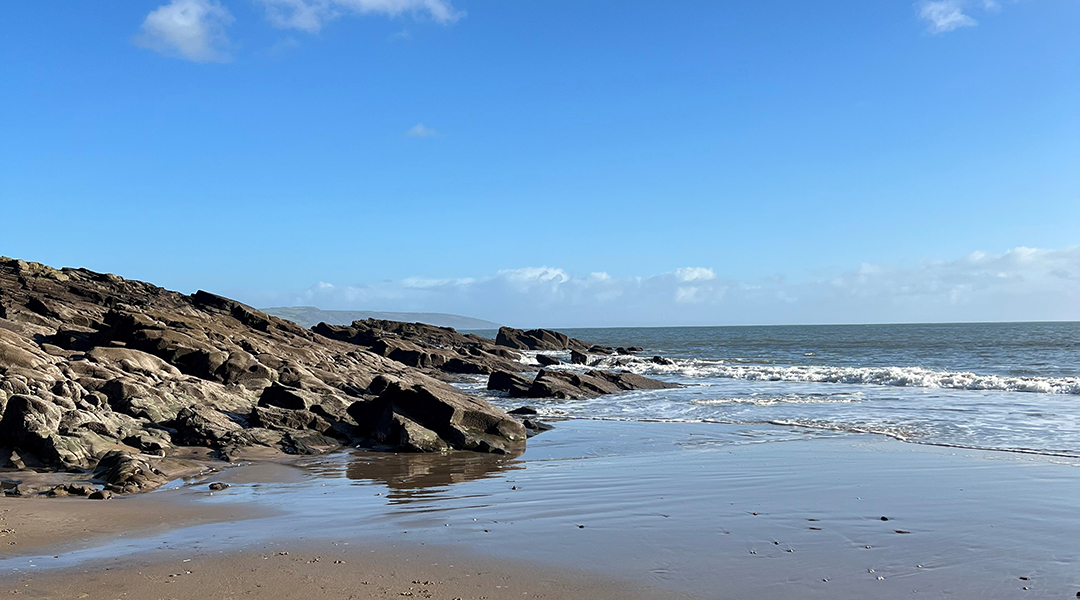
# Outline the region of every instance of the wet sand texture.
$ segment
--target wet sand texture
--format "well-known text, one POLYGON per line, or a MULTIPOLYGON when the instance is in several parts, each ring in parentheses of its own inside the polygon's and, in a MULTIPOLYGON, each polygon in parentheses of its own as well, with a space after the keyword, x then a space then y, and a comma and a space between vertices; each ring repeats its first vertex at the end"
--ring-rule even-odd
MULTIPOLYGON (((532 568, 493 566, 508 558, 555 571, 580 570, 658 591, 661 597, 682 594, 700 598, 828 600, 934 598, 960 600, 1074 598, 1080 589, 1079 465, 1057 458, 920 446, 874 436, 770 426, 568 421, 534 440, 520 459, 465 454, 423 455, 352 452, 297 459, 290 479, 278 481, 274 470, 229 469, 214 476, 233 486, 211 496, 204 481, 188 489, 107 502, 114 505, 174 498, 179 506, 200 510, 234 509, 253 518, 97 541, 85 548, 0 559, 0 575, 63 582, 49 568, 93 569, 130 560, 159 561, 165 575, 179 559, 283 551, 327 556, 347 544, 352 552, 377 550, 370 559, 380 564, 397 564, 387 557, 421 547, 447 549, 427 561, 445 565, 462 557, 520 581, 532 568)), ((448 580, 446 575, 403 571, 389 590, 401 595, 414 580, 448 580)), ((493 599, 501 588, 489 586, 481 594, 493 599)), ((342 566, 322 559, 312 569, 342 566)), ((52 505, 48 500, 18 505, 52 505)))
POLYGON ((571 600, 629 600, 682 597, 678 595, 653 593, 597 576, 563 570, 543 569, 489 559, 466 558, 452 550, 402 552, 390 550, 367 551, 328 545, 320 550, 269 550, 260 553, 232 554, 204 554, 145 563, 131 562, 64 572, 31 573, 0 579, 0 594, 7 593, 16 598, 155 599, 212 599, 257 598, 261 600, 403 598, 515 600, 526 599, 571 600))

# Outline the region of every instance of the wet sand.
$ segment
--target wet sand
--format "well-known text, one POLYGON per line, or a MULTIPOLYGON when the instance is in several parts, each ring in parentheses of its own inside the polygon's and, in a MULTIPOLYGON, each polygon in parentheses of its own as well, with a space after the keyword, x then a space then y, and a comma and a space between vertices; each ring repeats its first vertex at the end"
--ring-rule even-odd
POLYGON ((193 553, 168 559, 157 558, 146 561, 128 559, 57 572, 30 572, 0 580, 0 594, 37 598, 60 598, 217 599, 250 597, 268 600, 307 598, 349 599, 368 598, 404 598, 515 600, 522 599, 574 600, 584 598, 600 600, 639 600, 678 597, 646 590, 593 574, 521 564, 503 560, 465 556, 461 551, 422 549, 407 551, 391 549, 369 550, 330 545, 300 551, 294 543, 291 551, 267 548, 260 552, 228 553, 193 553))
POLYGON ((0 498, 0 558, 48 551, 64 553, 116 542, 121 539, 152 535, 201 524, 236 522, 253 517, 269 515, 271 511, 250 506, 234 505, 203 506, 191 501, 190 494, 180 493, 170 495, 153 494, 102 501, 80 497, 48 499, 40 498, 0 498))
POLYGON ((547 597, 603 597, 604 589, 660 597, 738 598, 1075 598, 1080 589, 1080 527, 1080 467, 1056 458, 911 445, 873 435, 843 434, 774 426, 571 421, 531 440, 526 455, 513 459, 471 455, 400 455, 353 452, 297 460, 294 469, 278 466, 228 470, 214 477, 235 485, 211 496, 203 484, 108 503, 171 502, 197 511, 236 510, 253 518, 130 536, 55 553, 21 551, 18 558, 0 558, 0 589, 42 590, 38 595, 63 597, 94 576, 101 590, 117 583, 148 586, 178 569, 184 557, 204 561, 199 572, 203 592, 174 576, 167 591, 133 587, 128 597, 240 597, 262 581, 257 565, 288 558, 294 576, 269 585, 274 589, 319 589, 328 598, 431 593, 433 597, 526 597, 540 588, 547 597), (492 574, 481 584, 470 577, 465 588, 463 571, 492 574), (442 581, 438 589, 411 582, 442 581), (236 581, 235 590, 214 582, 236 581), (341 575, 342 565, 357 566, 341 575))

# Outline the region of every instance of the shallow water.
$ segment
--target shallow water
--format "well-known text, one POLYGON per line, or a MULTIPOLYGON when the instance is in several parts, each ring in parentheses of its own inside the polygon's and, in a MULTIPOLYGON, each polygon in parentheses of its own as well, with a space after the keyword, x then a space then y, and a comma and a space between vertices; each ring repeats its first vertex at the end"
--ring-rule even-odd
POLYGON ((145 559, 157 552, 232 550, 270 541, 284 549, 315 540, 354 545, 428 544, 564 567, 583 568, 701 597, 839 598, 909 598, 913 593, 934 598, 1015 598, 1026 585, 1028 598, 1072 598, 1080 588, 1080 520, 1074 508, 1080 485, 1076 461, 1013 454, 955 450, 906 444, 882 437, 787 427, 704 424, 568 421, 532 440, 524 456, 508 458, 460 453, 445 455, 395 455, 353 451, 301 460, 284 482, 251 482, 240 468, 214 477, 237 482, 229 491, 184 497, 197 503, 248 503, 277 516, 233 523, 194 527, 149 538, 124 540, 57 555, 0 560, 0 569, 29 570, 132 555, 145 559))
MULTIPOLYGON (((688 389, 639 392, 580 402, 531 401, 548 415, 608 419, 798 425, 843 431, 879 433, 910 442, 1061 455, 1080 456, 1080 323, 1009 323, 1001 324, 964 324, 598 329, 568 330, 569 335, 604 345, 645 347, 638 357, 617 356, 594 359, 592 366, 632 372, 686 384, 688 389), (649 359, 655 354, 673 359, 673 365, 656 364, 649 359)), ((487 394, 494 403, 507 407, 521 403, 487 394)), ((484 395, 483 380, 464 386, 484 395)))

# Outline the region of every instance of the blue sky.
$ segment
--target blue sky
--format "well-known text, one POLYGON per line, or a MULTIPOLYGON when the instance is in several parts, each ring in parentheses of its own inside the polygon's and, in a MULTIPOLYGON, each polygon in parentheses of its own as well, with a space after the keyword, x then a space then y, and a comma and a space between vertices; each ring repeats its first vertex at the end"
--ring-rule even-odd
POLYGON ((307 303, 329 308, 448 311, 522 325, 633 325, 940 320, 1080 319, 1080 0, 780 1, 735 2, 376 0, 198 0, 55 3, 14 0, 0 4, 0 254, 121 274, 187 292, 205 288, 259 305, 307 303))

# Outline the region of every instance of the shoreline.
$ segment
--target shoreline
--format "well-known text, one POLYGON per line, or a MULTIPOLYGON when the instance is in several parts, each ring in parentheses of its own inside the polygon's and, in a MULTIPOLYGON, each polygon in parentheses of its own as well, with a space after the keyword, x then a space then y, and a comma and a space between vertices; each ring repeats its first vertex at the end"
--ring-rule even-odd
MULTIPOLYGON (((653 597, 691 597, 774 598, 909 598, 915 593, 956 598, 1072 598, 1080 589, 1080 542, 1068 533, 1080 527, 1071 499, 1080 494, 1076 465, 1042 457, 913 445, 870 434, 846 434, 784 427, 568 420, 535 439, 520 459, 470 454, 393 454, 353 451, 318 457, 300 457, 286 466, 257 465, 227 469, 213 478, 234 486, 213 496, 191 488, 171 489, 102 504, 136 506, 145 499, 173 503, 210 514, 226 507, 249 519, 166 529, 90 544, 65 553, 0 560, 0 583, 29 576, 40 582, 86 581, 78 571, 102 565, 119 568, 138 555, 146 568, 163 569, 183 553, 226 558, 240 576, 254 553, 272 550, 328 555, 345 547, 369 550, 378 565, 392 566, 391 557, 417 551, 433 564, 461 559, 526 585, 540 585, 524 577, 537 568, 562 585, 545 597, 572 597, 573 586, 597 581, 653 597)), ((420 592, 403 571, 386 593, 420 592)), ((353 585, 332 570, 305 571, 314 585, 323 577, 353 585)), ((32 508, 62 501, 14 501, 32 508)), ((452 573, 413 578, 446 581, 452 573)), ((329 569, 336 563, 321 561, 310 569, 329 569)))
POLYGON ((474 555, 459 548, 405 547, 350 547, 339 544, 284 543, 238 552, 190 552, 148 560, 133 559, 99 562, 89 568, 31 572, 0 578, 0 591, 37 597, 94 598, 132 597, 139 598, 229 598, 249 595, 268 600, 283 600, 297 598, 416 598, 505 600, 525 598, 619 600, 654 600, 664 598, 691 598, 687 595, 653 589, 591 572, 541 566, 533 563, 474 555))

